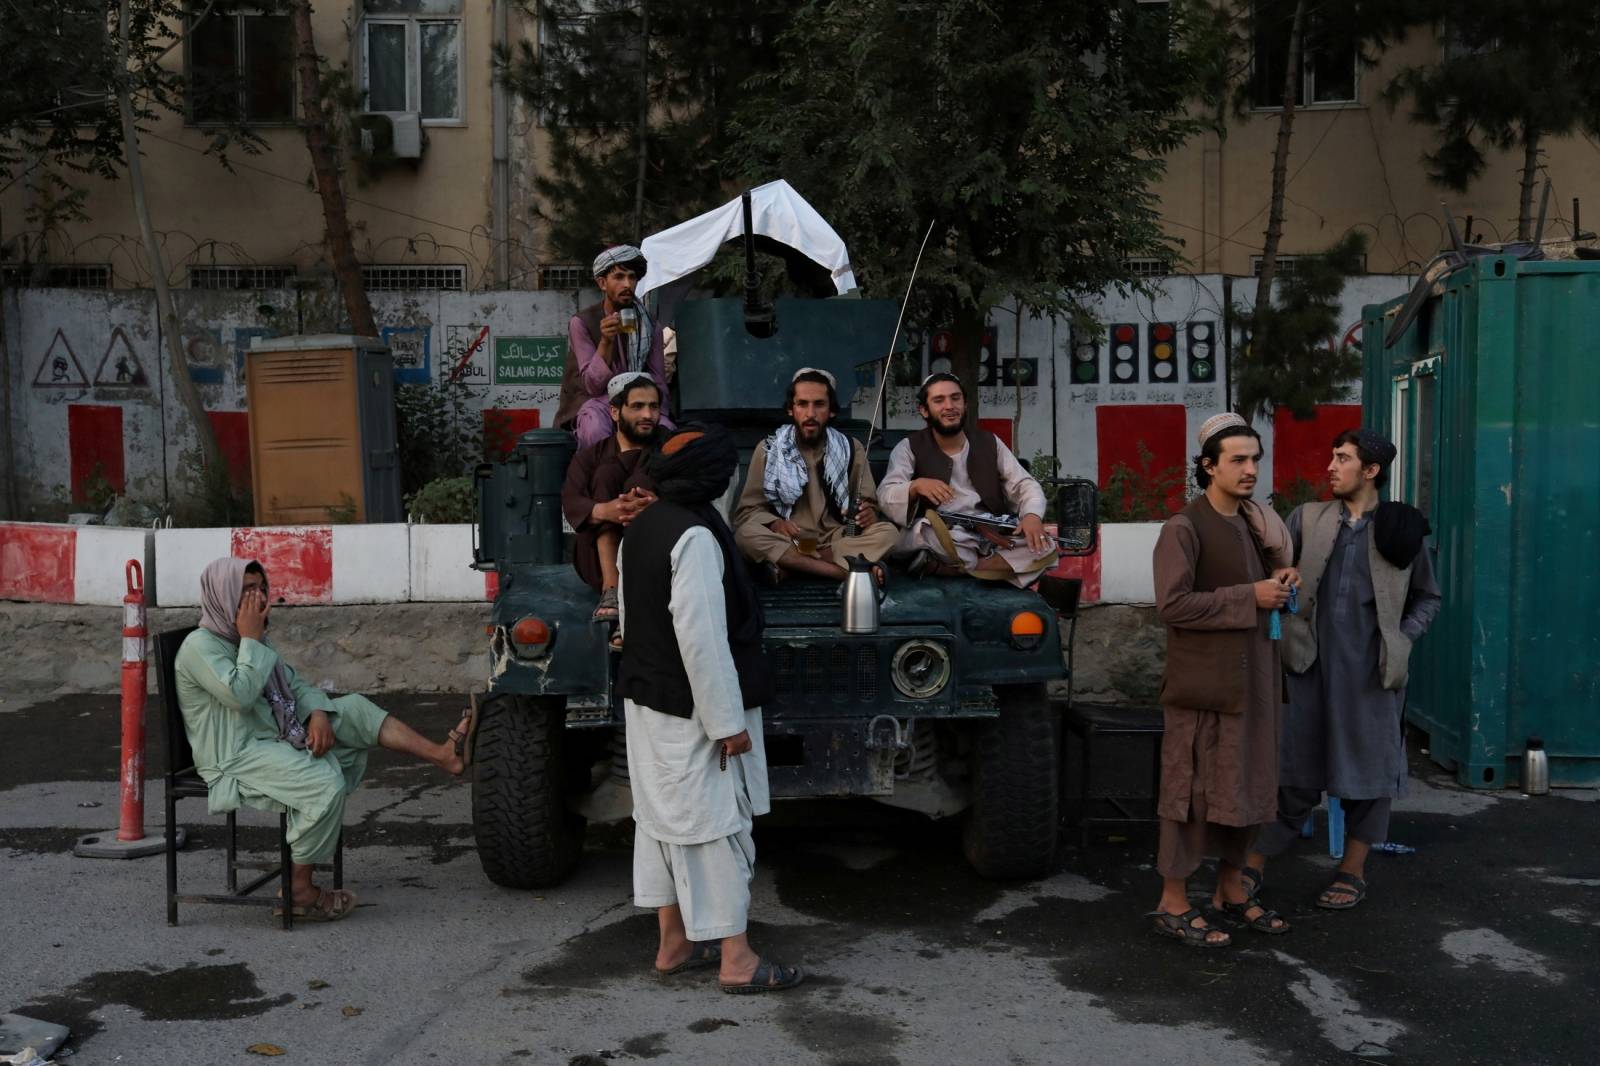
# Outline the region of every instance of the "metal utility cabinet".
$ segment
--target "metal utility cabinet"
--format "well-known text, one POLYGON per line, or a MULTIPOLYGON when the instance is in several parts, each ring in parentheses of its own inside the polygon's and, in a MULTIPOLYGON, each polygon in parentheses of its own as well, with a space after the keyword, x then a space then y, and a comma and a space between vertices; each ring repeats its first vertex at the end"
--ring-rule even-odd
POLYGON ((1496 788, 1515 782, 1526 739, 1539 736, 1548 752, 1552 784, 1600 785, 1600 365, 1595 352, 1595 327, 1600 318, 1600 261, 1520 261, 1508 256, 1479 257, 1444 279, 1414 323, 1386 350, 1385 340, 1402 300, 1366 307, 1364 315, 1364 421, 1391 435, 1400 449, 1387 491, 1425 511, 1434 529, 1431 546, 1443 596, 1441 615, 1412 654, 1406 720, 1428 734, 1430 754, 1469 787, 1496 788))
POLYGON ((388 347, 375 339, 338 335, 255 338, 247 360, 247 391, 255 522, 259 525, 315 524, 341 517, 358 522, 396 522, 404 520, 400 489, 392 361, 388 347))

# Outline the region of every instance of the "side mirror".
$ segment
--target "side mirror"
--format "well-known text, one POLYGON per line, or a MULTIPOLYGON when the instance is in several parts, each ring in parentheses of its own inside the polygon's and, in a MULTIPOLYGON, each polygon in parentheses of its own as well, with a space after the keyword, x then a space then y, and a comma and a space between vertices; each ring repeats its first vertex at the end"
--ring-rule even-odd
POLYGON ((1081 592, 1082 580, 1075 578, 1065 578, 1047 574, 1040 578, 1037 588, 1039 595, 1060 617, 1070 618, 1075 616, 1081 592))
POLYGON ((1064 556, 1084 556, 1094 553, 1098 539, 1098 489, 1094 482, 1084 478, 1043 478, 1040 483, 1053 498, 1051 510, 1056 522, 1060 554, 1064 556))

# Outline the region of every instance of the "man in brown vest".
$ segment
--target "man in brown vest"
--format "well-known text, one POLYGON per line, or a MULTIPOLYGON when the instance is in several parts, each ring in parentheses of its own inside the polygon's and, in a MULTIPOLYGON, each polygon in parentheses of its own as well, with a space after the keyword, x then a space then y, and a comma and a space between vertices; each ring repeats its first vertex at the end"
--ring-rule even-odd
POLYGON ((1043 528, 1045 497, 1040 485, 995 435, 983 429, 967 428, 964 390, 957 376, 937 372, 924 380, 918 392, 918 411, 927 425, 894 447, 879 493, 886 517, 905 528, 896 551, 910 556, 911 573, 971 574, 981 579, 1003 580, 1024 588, 1057 561, 1056 545, 1043 528), (1021 516, 1014 535, 949 527, 937 516, 940 509, 959 511, 1021 516))
POLYGON ((1276 814, 1281 671, 1277 644, 1269 636, 1269 613, 1286 605, 1294 574, 1287 530, 1274 512, 1251 501, 1262 451, 1259 437, 1240 416, 1229 413, 1212 417, 1201 428, 1194 475, 1203 493, 1165 523, 1152 555, 1158 615, 1167 627, 1167 654, 1161 692, 1165 728, 1161 757, 1158 867, 1164 887, 1154 918, 1154 931, 1194 947, 1219 948, 1231 943, 1230 935, 1209 925, 1187 898, 1187 881, 1208 853, 1221 859, 1213 903, 1260 933, 1287 933, 1288 922, 1259 905, 1241 875, 1255 827, 1276 814))
MULTIPOLYGON (((663 333, 634 295, 635 286, 648 268, 640 249, 630 245, 617 245, 602 251, 593 262, 593 275, 603 299, 572 317, 569 323, 569 345, 555 423, 558 427, 574 431, 580 449, 611 437, 614 429, 609 412, 607 385, 617 374, 646 371, 662 390, 662 412, 669 409, 663 333)), ((672 422, 663 416, 661 426, 671 428, 672 422)))
POLYGON ((1392 443, 1370 429, 1355 429, 1336 436, 1328 472, 1334 501, 1303 504, 1290 515, 1288 525, 1303 585, 1301 611, 1283 619, 1283 659, 1288 671, 1289 711, 1282 736, 1277 818, 1261 828, 1246 876, 1259 884, 1267 857, 1280 854, 1297 840, 1299 828, 1325 793, 1339 798, 1345 814, 1346 842, 1338 872, 1316 901, 1321 909, 1342 910, 1354 907, 1366 896, 1365 863, 1372 845, 1387 840, 1391 800, 1404 793, 1407 774, 1402 723, 1409 654, 1438 612, 1441 598, 1424 538, 1430 530, 1422 512, 1399 501, 1379 502, 1379 492, 1397 452, 1392 443))

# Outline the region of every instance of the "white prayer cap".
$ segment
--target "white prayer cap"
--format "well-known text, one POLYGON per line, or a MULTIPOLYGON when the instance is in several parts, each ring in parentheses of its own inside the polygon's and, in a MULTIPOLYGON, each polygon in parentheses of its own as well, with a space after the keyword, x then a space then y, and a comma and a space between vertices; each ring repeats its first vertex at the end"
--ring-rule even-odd
POLYGON ((1223 430, 1234 427, 1242 427, 1249 428, 1245 419, 1233 412, 1225 412, 1208 418, 1202 425, 1198 434, 1198 442, 1202 449, 1208 440, 1223 430))
POLYGON ((647 265, 644 255, 637 246, 623 244, 610 247, 601 252, 594 260, 592 270, 592 277, 602 278, 613 266, 637 264, 637 273, 641 276, 647 271, 647 265))
POLYGON ((791 379, 791 384, 798 380, 801 376, 809 373, 819 375, 826 379, 830 387, 837 388, 837 382, 835 376, 831 373, 823 369, 811 367, 803 367, 795 372, 791 379))
POLYGON ((650 374, 640 371, 629 371, 617 375, 610 379, 607 385, 607 393, 610 400, 614 401, 632 384, 641 379, 645 380, 655 385, 654 379, 650 374))

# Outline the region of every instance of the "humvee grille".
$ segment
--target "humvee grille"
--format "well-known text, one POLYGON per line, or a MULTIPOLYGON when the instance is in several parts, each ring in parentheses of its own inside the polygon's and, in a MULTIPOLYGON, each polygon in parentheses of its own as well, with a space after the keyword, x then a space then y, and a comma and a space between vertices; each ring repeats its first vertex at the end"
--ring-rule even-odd
POLYGON ((879 651, 875 644, 853 647, 848 644, 816 645, 803 646, 780 645, 769 650, 779 701, 787 703, 810 703, 823 702, 835 704, 872 703, 878 698, 879 651))

